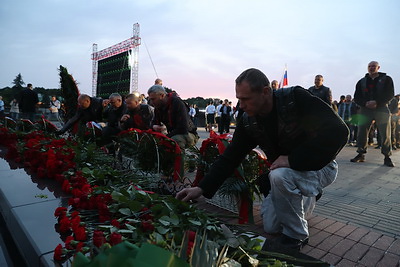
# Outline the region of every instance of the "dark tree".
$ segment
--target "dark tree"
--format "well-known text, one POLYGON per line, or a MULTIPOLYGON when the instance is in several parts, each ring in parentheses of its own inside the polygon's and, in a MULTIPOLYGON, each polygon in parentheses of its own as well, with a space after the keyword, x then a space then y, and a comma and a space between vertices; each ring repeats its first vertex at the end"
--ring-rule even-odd
POLYGON ((60 65, 59 72, 60 70, 60 80, 61 94, 64 100, 66 114, 64 119, 67 121, 75 115, 78 104, 78 103, 77 99, 80 94, 79 90, 77 86, 76 82, 71 74, 69 74, 66 68, 60 65))
POLYGON ((19 73, 13 81, 12 84, 13 84, 13 88, 22 88, 25 83, 23 80, 21 73, 19 73))

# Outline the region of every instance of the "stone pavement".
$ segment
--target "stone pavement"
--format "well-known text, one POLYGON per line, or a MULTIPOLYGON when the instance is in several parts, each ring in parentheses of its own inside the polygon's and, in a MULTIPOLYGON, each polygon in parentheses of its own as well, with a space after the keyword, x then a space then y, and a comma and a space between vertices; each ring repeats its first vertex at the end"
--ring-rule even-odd
MULTIPOLYGON (((313 216, 309 218, 310 242, 300 251, 305 254, 324 261, 335 266, 399 266, 400 262, 400 150, 393 152, 392 160, 398 166, 390 168, 383 165, 383 156, 378 149, 370 146, 366 155, 366 163, 353 163, 349 160, 357 155, 355 147, 345 147, 336 158, 339 165, 339 174, 335 183, 326 188, 322 197, 317 203, 313 216)), ((262 226, 262 222, 259 213, 259 205, 255 205, 254 209, 255 219, 255 225, 253 229, 265 236, 262 226)), ((200 136, 204 138, 208 134, 199 129, 200 136)), ((216 208, 207 207, 212 210, 216 208)))

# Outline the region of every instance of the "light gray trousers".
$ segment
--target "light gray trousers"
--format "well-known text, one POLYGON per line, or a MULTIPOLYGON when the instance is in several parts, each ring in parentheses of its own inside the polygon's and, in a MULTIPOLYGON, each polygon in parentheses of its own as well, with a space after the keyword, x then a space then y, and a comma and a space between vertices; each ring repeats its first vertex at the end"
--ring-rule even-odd
POLYGON ((261 213, 263 220, 264 230, 268 233, 282 233, 292 238, 303 240, 309 236, 306 215, 311 214, 315 206, 315 196, 322 192, 322 189, 332 183, 336 179, 338 171, 338 166, 336 161, 332 161, 323 168, 317 171, 298 171, 288 168, 280 168, 272 170, 269 175, 271 185, 271 189, 270 193, 263 201, 261 209, 261 213))

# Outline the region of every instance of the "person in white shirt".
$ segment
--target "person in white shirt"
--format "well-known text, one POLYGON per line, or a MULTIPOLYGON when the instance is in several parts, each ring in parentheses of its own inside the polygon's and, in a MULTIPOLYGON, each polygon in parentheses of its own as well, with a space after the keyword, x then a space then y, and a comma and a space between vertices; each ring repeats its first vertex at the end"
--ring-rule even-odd
POLYGON ((50 108, 49 106, 50 113, 48 117, 49 120, 58 121, 61 123, 63 122, 59 116, 59 109, 61 108, 61 104, 59 100, 57 100, 56 96, 52 96, 50 103, 50 108))
POLYGON ((190 119, 191 117, 192 122, 194 122, 194 118, 196 114, 196 112, 193 105, 194 104, 190 105, 189 113, 190 119))
POLYGON ((4 118, 5 117, 5 113, 4 102, 2 99, 2 96, 0 96, 0 118, 4 118))
POLYGON ((206 117, 206 125, 205 129, 209 131, 211 131, 214 123, 215 123, 215 120, 216 108, 213 102, 214 101, 210 101, 208 106, 207 106, 205 111, 206 117))

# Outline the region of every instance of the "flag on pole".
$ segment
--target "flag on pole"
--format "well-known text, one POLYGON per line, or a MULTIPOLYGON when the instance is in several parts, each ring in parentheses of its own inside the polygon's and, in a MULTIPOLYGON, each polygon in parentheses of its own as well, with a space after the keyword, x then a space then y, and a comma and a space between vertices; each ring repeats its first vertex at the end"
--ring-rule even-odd
POLYGON ((279 84, 278 88, 282 88, 288 85, 287 67, 285 67, 284 73, 282 78, 279 84))

